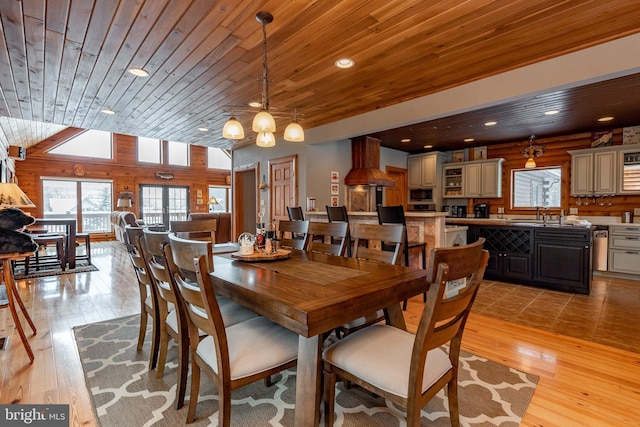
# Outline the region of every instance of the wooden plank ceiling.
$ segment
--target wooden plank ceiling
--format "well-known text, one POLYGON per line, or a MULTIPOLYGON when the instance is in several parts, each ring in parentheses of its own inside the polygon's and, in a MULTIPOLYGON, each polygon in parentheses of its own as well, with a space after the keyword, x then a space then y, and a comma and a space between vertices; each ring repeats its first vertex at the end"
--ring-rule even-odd
MULTIPOLYGON (((307 129, 391 105, 639 32, 640 20, 636 1, 480 0, 400 1, 378 0, 297 0, 275 1, 235 0, 27 0, 0 2, 0 117, 122 133, 233 149, 233 145, 219 136, 232 106, 245 106, 251 101, 259 101, 262 66, 262 30, 254 15, 262 9, 274 14, 274 22, 267 26, 271 106, 278 110, 298 110, 304 114, 299 121, 307 129), (343 57, 353 58, 357 66, 346 71, 334 67, 335 60, 343 57), (126 72, 130 67, 144 67, 151 75, 139 79, 126 72), (101 109, 112 109, 116 115, 101 114, 101 109), (209 128, 209 132, 197 131, 201 127, 209 128)), ((248 131, 252 115, 238 113, 248 131)), ((279 137, 290 117, 278 119, 279 137)), ((464 126, 464 117, 453 117, 454 126, 464 126)), ((512 106, 496 110, 496 114, 509 114, 512 106)), ((15 142, 28 146, 24 136, 15 142)), ((246 144, 254 137, 247 132, 246 144)))

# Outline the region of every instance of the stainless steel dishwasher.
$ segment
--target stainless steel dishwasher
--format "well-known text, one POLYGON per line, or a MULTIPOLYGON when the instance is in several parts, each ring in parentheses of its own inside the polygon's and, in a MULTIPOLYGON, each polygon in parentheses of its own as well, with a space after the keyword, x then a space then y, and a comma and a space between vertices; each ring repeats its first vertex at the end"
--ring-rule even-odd
POLYGON ((596 226, 593 231, 593 270, 600 271, 608 271, 608 241, 609 235, 608 226, 596 226))

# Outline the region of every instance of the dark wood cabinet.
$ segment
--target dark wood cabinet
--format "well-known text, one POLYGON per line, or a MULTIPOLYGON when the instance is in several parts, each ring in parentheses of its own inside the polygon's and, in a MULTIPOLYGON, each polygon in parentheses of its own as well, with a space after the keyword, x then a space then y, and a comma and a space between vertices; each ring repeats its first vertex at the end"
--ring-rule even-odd
POLYGON ((589 295, 592 271, 591 266, 591 232, 587 229, 572 229, 567 227, 556 229, 535 229, 535 250, 536 264, 534 280, 543 283, 555 289, 589 295))
POLYGON ((591 279, 591 232, 589 228, 575 227, 541 226, 479 225, 469 225, 468 241, 472 242, 483 236, 486 240, 485 247, 491 254, 484 278, 530 285, 584 294, 589 294, 591 279))

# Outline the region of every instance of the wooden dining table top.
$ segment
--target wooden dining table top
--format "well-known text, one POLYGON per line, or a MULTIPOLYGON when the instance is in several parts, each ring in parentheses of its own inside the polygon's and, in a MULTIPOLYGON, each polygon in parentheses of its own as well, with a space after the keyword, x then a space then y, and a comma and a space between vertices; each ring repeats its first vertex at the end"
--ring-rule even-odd
POLYGON ((217 292, 243 305, 305 337, 321 334, 360 316, 402 301, 425 291, 425 270, 416 269, 318 253, 292 250, 289 259, 266 262, 255 262, 233 259, 230 254, 214 256, 214 270, 211 274, 217 292))
POLYGON ((317 426, 320 419, 319 410, 322 393, 322 352, 324 334, 350 321, 383 309, 389 324, 406 329, 400 302, 425 291, 426 283, 424 270, 292 249, 289 258, 268 262, 234 259, 232 254, 214 255, 214 271, 210 273, 216 292, 299 334, 296 383, 296 400, 294 422, 295 427, 317 426))

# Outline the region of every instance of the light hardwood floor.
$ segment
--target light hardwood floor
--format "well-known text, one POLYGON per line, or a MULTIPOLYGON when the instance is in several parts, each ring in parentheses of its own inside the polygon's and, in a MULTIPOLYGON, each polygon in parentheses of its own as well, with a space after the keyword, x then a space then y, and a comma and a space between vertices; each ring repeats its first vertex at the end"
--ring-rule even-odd
MULTIPOLYGON (((0 403, 67 403, 71 405, 71 426, 96 426, 71 328, 78 325, 139 313, 136 279, 121 242, 106 242, 92 244, 92 261, 99 268, 98 272, 65 275, 18 282, 20 292, 38 328, 38 335, 29 338, 37 360, 30 366, 8 310, 0 310, 0 336, 10 336, 8 348, 0 353, 0 403)), ((561 334, 551 331, 514 323, 474 312, 470 316, 463 340, 463 349, 487 358, 539 376, 539 382, 522 424, 528 426, 640 426, 640 354, 561 334)), ((411 300, 405 315, 410 329, 414 329, 422 306, 421 295, 411 300)), ((639 301, 629 301, 629 309, 640 315, 639 301)))

